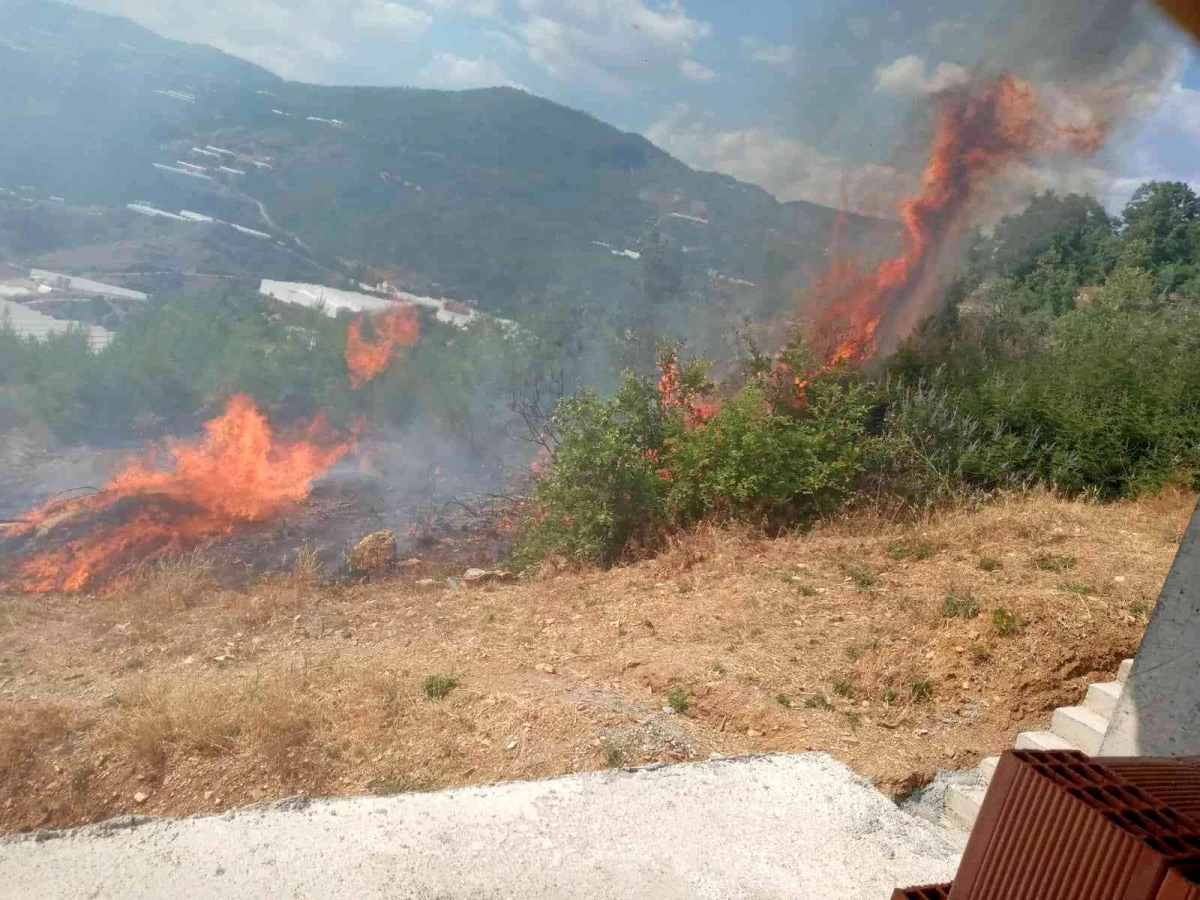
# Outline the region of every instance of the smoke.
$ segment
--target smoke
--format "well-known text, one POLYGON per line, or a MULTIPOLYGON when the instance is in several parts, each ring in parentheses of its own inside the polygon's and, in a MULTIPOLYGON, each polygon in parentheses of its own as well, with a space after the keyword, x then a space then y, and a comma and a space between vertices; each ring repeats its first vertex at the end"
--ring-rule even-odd
MULTIPOLYGON (((969 225, 987 226, 1022 207, 1032 195, 1047 189, 1104 192, 1104 182, 1113 180, 1102 151, 1107 141, 1119 146, 1123 124, 1152 110, 1177 72, 1182 54, 1156 17, 1142 5, 1124 0, 1095 4, 1074 1, 1064 4, 1016 3, 1010 26, 985 42, 982 56, 969 76, 959 67, 939 90, 922 76, 915 94, 929 96, 911 127, 924 147, 919 191, 894 203, 900 229, 901 250, 868 271, 831 246, 832 259, 800 295, 801 314, 811 323, 811 337, 826 366, 861 362, 877 352, 891 350, 934 309, 943 283, 956 262, 961 240, 969 225)), ((915 65, 879 70, 877 85, 908 84, 915 65)))

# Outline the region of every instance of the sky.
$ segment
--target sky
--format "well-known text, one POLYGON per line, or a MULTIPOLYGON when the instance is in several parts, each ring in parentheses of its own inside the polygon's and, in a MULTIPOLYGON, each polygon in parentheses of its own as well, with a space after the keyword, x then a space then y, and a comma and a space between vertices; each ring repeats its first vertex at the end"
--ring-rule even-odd
POLYGON ((1103 84, 1120 91, 1119 102, 1105 94, 1106 114, 1119 111, 1113 137, 1098 157, 1039 165, 1021 174, 1028 186, 1092 191, 1116 210, 1139 182, 1153 178, 1200 182, 1200 68, 1193 46, 1132 0, 988 0, 966 13, 958 0, 749 0, 312 0, 77 0, 77 5, 127 17, 167 37, 212 45, 291 79, 332 84, 411 85, 449 90, 508 84, 588 112, 624 130, 639 132, 693 167, 720 171, 760 185, 782 200, 806 200, 862 208, 911 184, 926 148, 932 95, 979 72, 1010 70, 1068 95, 1103 84))

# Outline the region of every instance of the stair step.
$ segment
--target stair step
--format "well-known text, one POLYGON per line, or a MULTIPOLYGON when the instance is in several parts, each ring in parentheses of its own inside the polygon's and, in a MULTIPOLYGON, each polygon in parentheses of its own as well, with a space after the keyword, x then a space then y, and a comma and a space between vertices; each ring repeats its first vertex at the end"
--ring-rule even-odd
POLYGON ((999 756, 990 756, 981 760, 978 767, 985 785, 989 784, 994 774, 999 761, 999 756))
POLYGON ((1116 679, 1120 684, 1124 685, 1128 679, 1133 663, 1133 659, 1125 659, 1119 666, 1116 679))
POLYGON ((1083 707, 1061 707, 1053 713, 1051 728, 1053 733, 1074 744, 1084 752, 1090 755, 1098 755, 1108 723, 1107 719, 1083 707))
POLYGON ((1026 732, 1018 734, 1015 744, 1015 749, 1036 750, 1079 750, 1079 747, 1067 740, 1051 732, 1026 732))
POLYGON ((1083 707, 1106 719, 1110 718, 1115 708, 1123 686, 1118 680, 1109 682, 1095 683, 1089 685, 1083 707))
POLYGON ((984 800, 986 793, 986 788, 977 786, 961 785, 953 785, 946 792, 944 802, 944 813, 949 820, 968 829, 972 827, 984 800))

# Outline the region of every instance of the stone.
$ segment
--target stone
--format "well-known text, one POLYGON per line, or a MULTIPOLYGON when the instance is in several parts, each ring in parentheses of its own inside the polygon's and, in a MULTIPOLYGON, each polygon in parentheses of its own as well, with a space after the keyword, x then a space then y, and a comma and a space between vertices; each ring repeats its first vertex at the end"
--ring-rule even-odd
POLYGON ((509 742, 506 746, 506 750, 511 752, 516 749, 518 745, 517 741, 514 740, 509 742))
POLYGON ((146 802, 149 796, 147 793, 141 791, 134 793, 133 797, 134 801, 139 804, 142 804, 146 802))
POLYGON ((514 574, 506 570, 488 570, 477 568, 469 568, 463 573, 462 582, 466 585, 479 585, 498 582, 510 582, 516 579, 514 574))
POLYGON ((377 576, 385 573, 391 569, 397 560, 397 545, 395 533, 391 531, 379 531, 366 536, 352 549, 346 553, 347 568, 356 575, 369 576, 377 576))
POLYGON ((746 733, 747 736, 753 738, 762 737, 763 733, 759 731, 752 729, 748 729, 746 733))
POLYGON ((416 585, 420 587, 431 587, 437 584, 436 580, 432 578, 423 578, 416 581, 416 585))
POLYGON ((547 674, 555 674, 556 670, 554 666, 550 664, 546 663, 539 663, 536 667, 538 670, 547 674))
POLYGON ((203 797, 205 801, 211 800, 213 796, 213 791, 209 790, 204 792, 203 797))

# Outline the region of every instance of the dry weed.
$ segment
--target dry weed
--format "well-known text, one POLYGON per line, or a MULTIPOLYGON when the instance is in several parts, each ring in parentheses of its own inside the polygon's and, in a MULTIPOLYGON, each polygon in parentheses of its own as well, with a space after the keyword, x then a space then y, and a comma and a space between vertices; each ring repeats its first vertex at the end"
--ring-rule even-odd
POLYGON ((145 565, 123 586, 122 594, 138 598, 149 609, 161 611, 191 608, 222 591, 209 565, 197 550, 177 556, 164 558, 145 565))
POLYGON ((0 808, 0 823, 9 830, 143 811, 159 814, 211 811, 293 793, 389 792, 550 775, 599 767, 762 751, 826 750, 888 790, 910 789, 916 773, 973 765, 979 756, 1009 747, 1017 731, 1046 728, 1052 707, 1080 702, 1088 681, 1107 678, 1135 647, 1175 549, 1165 536, 1179 532, 1194 503, 1189 496, 1104 506, 1033 493, 971 509, 947 509, 906 524, 850 516, 822 523, 805 534, 767 540, 743 530, 706 526, 676 540, 659 558, 605 571, 577 569, 479 591, 419 588, 409 572, 389 581, 342 587, 285 574, 200 608, 161 607, 153 647, 140 630, 139 598, 44 598, 7 607, 0 625, 0 666, 9 659, 15 709, 30 714, 49 697, 57 704, 43 724, 14 714, 0 728, 0 759, 7 796, 34 800, 0 808), (436 703, 423 698, 423 678, 441 671, 462 682, 436 703), (134 806, 132 771, 163 775, 144 806, 134 806), (1039 568, 1032 562, 1041 554, 1077 560, 1069 573, 1039 568), (686 715, 668 714, 673 691, 687 702, 686 715), (292 626, 293 610, 308 612, 306 627, 292 626), (100 700, 116 690, 115 706, 100 700))

